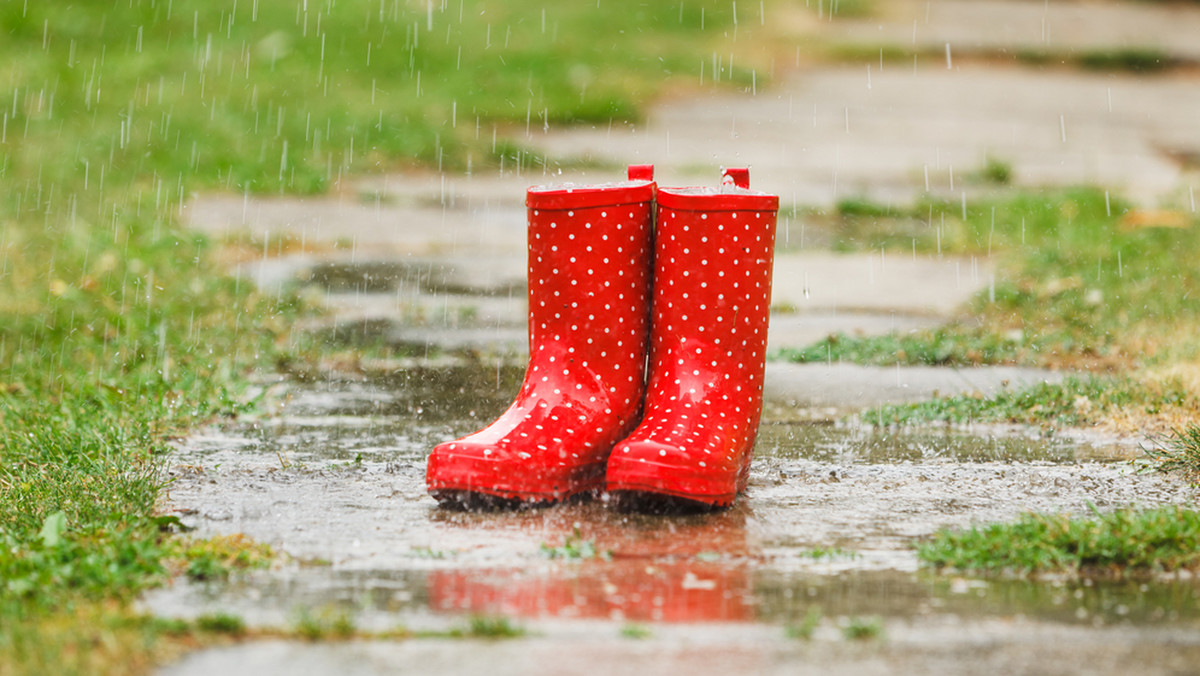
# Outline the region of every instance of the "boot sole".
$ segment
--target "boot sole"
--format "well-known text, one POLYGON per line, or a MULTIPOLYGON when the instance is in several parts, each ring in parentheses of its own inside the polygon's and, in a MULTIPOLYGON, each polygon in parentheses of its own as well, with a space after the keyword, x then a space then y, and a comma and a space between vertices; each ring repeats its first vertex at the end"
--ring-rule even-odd
POLYGON ((516 493, 506 492, 495 494, 475 489, 439 489, 430 491, 430 495, 437 501, 440 508, 456 511, 475 512, 517 511, 521 510, 547 508, 558 504, 584 500, 592 498, 602 489, 599 485, 591 488, 584 488, 569 494, 556 493, 552 494, 516 493))
POLYGON ((701 493, 664 486, 661 478, 654 480, 639 480, 635 478, 625 478, 618 481, 607 482, 607 491, 617 497, 618 501, 625 502, 635 505, 640 502, 645 503, 652 509, 656 508, 655 502, 668 501, 674 502, 685 501, 713 508, 725 508, 732 505, 740 491, 713 493, 701 493))
POLYGON ((656 489, 641 489, 628 487, 609 490, 611 505, 617 512, 628 513, 663 515, 681 515, 712 512, 727 509, 732 506, 735 497, 722 497, 683 495, 662 492, 656 489))
POLYGON ((570 500, 582 494, 598 493, 604 489, 603 464, 588 470, 575 470, 575 474, 591 475, 595 478, 564 479, 549 486, 484 485, 482 480, 471 481, 460 472, 452 479, 427 479, 429 493, 442 507, 466 511, 497 511, 550 506, 570 500))

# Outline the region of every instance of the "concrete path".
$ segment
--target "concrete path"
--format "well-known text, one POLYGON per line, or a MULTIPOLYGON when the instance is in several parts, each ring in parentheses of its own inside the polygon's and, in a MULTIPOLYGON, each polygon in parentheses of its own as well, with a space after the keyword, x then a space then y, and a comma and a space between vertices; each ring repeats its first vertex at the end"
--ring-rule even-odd
POLYGON ((803 7, 783 4, 769 20, 797 46, 797 64, 775 63, 772 85, 741 93, 718 92, 666 102, 652 110, 645 124, 586 129, 552 129, 522 139, 553 156, 612 163, 636 161, 657 163, 664 184, 706 182, 717 165, 750 165, 755 186, 782 195, 786 202, 827 206, 846 196, 863 196, 887 203, 908 203, 925 192, 971 201, 989 190, 968 178, 990 158, 1011 165, 1016 186, 1101 185, 1146 207, 1167 203, 1193 211, 1200 149, 1200 128, 1192 122, 1200 105, 1200 82, 1192 70, 1149 76, 1083 71, 1071 68, 1004 66, 1016 53, 1040 50, 1069 55, 1139 48, 1193 63, 1200 57, 1200 8, 1181 3, 1085 2, 1030 0, 887 0, 870 18, 822 20, 803 7), (856 65, 809 65, 801 53, 813 45, 850 45, 867 54, 892 47, 935 54, 900 64, 866 57, 856 65), (982 63, 954 61, 955 51, 999 57, 982 63))
POLYGON ((820 33, 824 38, 843 44, 909 46, 919 50, 940 51, 949 43, 952 56, 956 52, 1043 52, 1068 56, 1084 53, 1135 50, 1158 54, 1185 62, 1200 62, 1200 42, 1195 39, 1200 26, 1200 7, 1183 2, 1096 2, 1073 0, 889 0, 875 3, 874 15, 863 18, 839 17, 832 21, 813 18, 812 13, 795 13, 792 31, 803 34, 820 33))
POLYGON ((1192 122, 1200 104, 1200 81, 1188 73, 1147 77, 1068 70, 1042 70, 971 63, 947 69, 944 63, 818 66, 780 75, 777 84, 756 94, 719 92, 663 104, 652 110, 645 125, 550 131, 523 139, 551 156, 605 163, 655 162, 664 184, 713 183, 717 165, 750 165, 752 186, 781 195, 785 204, 826 206, 846 197, 865 197, 882 203, 907 204, 926 193, 969 202, 992 194, 996 188, 972 179, 989 158, 1010 165, 1014 184, 1022 187, 1100 185, 1145 206, 1168 202, 1190 210, 1196 181, 1194 158, 1200 156, 1200 128, 1192 122))
POLYGON ((810 642, 780 640, 777 631, 746 632, 743 628, 718 625, 645 641, 621 637, 608 627, 592 629, 600 635, 588 635, 586 629, 565 636, 551 633, 514 641, 421 641, 318 644, 275 640, 205 652, 161 673, 165 676, 251 675, 256 676, 316 676, 320 675, 371 676, 414 674, 521 676, 534 673, 552 676, 621 676, 632 673, 647 676, 742 674, 783 675, 818 673, 833 676, 879 676, 897 674, 1136 674, 1148 676, 1188 674, 1200 657, 1200 644, 1195 635, 1181 630, 1170 637, 1126 628, 1091 629, 1015 620, 968 627, 949 623, 935 631, 888 626, 887 642, 840 642, 832 627, 810 642))
POLYGON ((1049 673, 1138 674, 1186 673, 1200 656, 1200 589, 1193 580, 1167 578, 1127 583, 985 579, 922 573, 913 546, 940 528, 1012 520, 1028 510, 1085 514, 1091 509, 1195 503, 1197 489, 1165 475, 1134 472, 1125 462, 1136 449, 1009 432, 977 436, 955 430, 870 430, 861 427, 770 422, 761 428, 747 492, 732 509, 713 514, 654 516, 621 513, 602 499, 518 512, 464 513, 438 509, 424 489, 425 456, 432 445, 472 430, 505 406, 508 393, 487 365, 448 379, 413 371, 384 379, 282 384, 266 392, 267 415, 206 429, 181 442, 171 462, 168 513, 176 515, 200 537, 242 533, 285 554, 274 568, 209 583, 180 581, 144 596, 140 607, 159 616, 190 618, 219 612, 239 616, 250 626, 282 628, 342 621, 366 632, 417 632, 410 638, 341 642, 265 641, 201 652, 163 670, 164 676, 297 674, 472 673, 623 673, 720 675, 732 673, 1049 673), (474 616, 502 616, 529 635, 509 641, 450 638, 474 616), (593 543, 598 556, 550 556, 573 538, 593 543), (880 633, 867 641, 847 638, 849 623, 866 621, 880 633), (813 623, 811 640, 791 638, 786 630, 813 623))

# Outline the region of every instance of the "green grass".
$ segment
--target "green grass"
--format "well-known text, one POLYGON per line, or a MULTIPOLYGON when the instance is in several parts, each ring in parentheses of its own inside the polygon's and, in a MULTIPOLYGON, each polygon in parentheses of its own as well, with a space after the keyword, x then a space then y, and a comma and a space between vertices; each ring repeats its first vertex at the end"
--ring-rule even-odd
POLYGON ((1162 50, 1155 48, 1132 47, 1070 52, 1034 49, 1019 49, 1013 55, 1017 61, 1024 64, 1037 66, 1062 64, 1079 67, 1088 70, 1107 72, 1123 72, 1151 74, 1191 65, 1188 60, 1173 56, 1162 50))
POLYGON ((333 639, 348 639, 358 634, 353 618, 345 612, 331 610, 313 611, 306 609, 300 612, 293 627, 296 634, 305 640, 314 641, 333 639))
POLYGON ((466 628, 456 633, 456 635, 472 638, 495 639, 519 638, 526 634, 525 629, 515 624, 508 618, 501 616, 475 616, 470 619, 466 628))
POLYGON ((1004 388, 991 397, 979 395, 960 395, 937 397, 930 400, 908 404, 886 405, 860 412, 859 417, 865 423, 882 426, 939 423, 1009 423, 1062 426, 1088 426, 1112 418, 1118 414, 1133 418, 1156 415, 1169 410, 1193 410, 1199 405, 1194 396, 1177 383, 1144 383, 1128 377, 1111 377, 1069 377, 1060 382, 1038 384, 1025 388, 1004 388))
POLYGON ((839 547, 820 547, 800 552, 800 555, 815 560, 851 560, 859 558, 860 554, 856 551, 843 549, 839 547))
POLYGON ((796 349, 788 348, 779 350, 776 356, 790 361, 806 363, 833 362, 843 361, 862 364, 885 365, 903 364, 912 365, 960 366, 987 363, 1015 363, 1021 360, 1021 344, 1007 336, 988 333, 962 332, 956 326, 912 333, 865 337, 853 336, 838 332, 803 348, 796 349))
POLYGON ((176 550, 175 557, 182 561, 185 568, 185 574, 191 579, 201 581, 225 580, 235 571, 267 568, 275 555, 269 546, 251 540, 243 535, 238 534, 229 536, 221 536, 200 540, 175 539, 170 544, 176 550))
POLYGON ((790 624, 785 627, 785 634, 790 638, 806 641, 811 640, 816 630, 820 625, 822 618, 822 610, 817 606, 813 605, 808 607, 803 620, 798 624, 790 624))
POLYGON ((996 185, 1008 185, 1012 182, 1013 176, 1013 169, 1010 163, 988 156, 982 167, 968 176, 979 182, 996 185))
POLYGON ((881 618, 877 617, 859 617, 855 616, 848 619, 842 630, 844 638, 848 640, 859 641, 865 641, 878 639, 882 637, 883 633, 883 623, 881 618))
POLYGON ((1200 425, 1190 424, 1185 427, 1173 429, 1170 433, 1155 440, 1151 446, 1143 448, 1146 458, 1154 469, 1165 472, 1181 472, 1193 482, 1200 482, 1200 425))
MULTIPOLYGON (((1174 55, 1153 47, 1135 47, 1087 50, 1081 51, 1021 48, 1014 50, 987 48, 974 48, 959 46, 954 51, 955 64, 967 61, 979 61, 984 63, 1009 62, 1028 67, 1066 67, 1112 73, 1156 74, 1177 69, 1187 69, 1195 64, 1191 59, 1174 55)), ((848 62, 886 63, 912 65, 916 62, 924 64, 945 64, 945 53, 943 49, 930 46, 909 46, 864 42, 828 42, 822 46, 824 54, 837 61, 848 62)))
POLYGON ((869 16, 874 12, 876 4, 875 0, 819 0, 819 2, 811 2, 805 3, 811 8, 815 7, 833 18, 860 18, 869 16))
MULTIPOLYGON (((711 1, 649 3, 609 0, 605 4, 483 0, 448 3, 381 3, 376 0, 214 3, 191 0, 134 0, 130 2, 74 4, 11 2, 0 8, 6 39, 0 47, 0 110, 7 110, 4 174, 23 180, 35 177, 47 200, 50 186, 89 175, 88 190, 139 191, 158 207, 179 202, 180 191, 220 185, 236 191, 318 192, 346 174, 419 164, 458 168, 496 162, 502 154, 514 161, 521 148, 493 141, 493 125, 511 125, 537 132, 546 124, 636 119, 642 103, 672 77, 698 83, 702 62, 713 81, 711 58, 735 20, 731 3, 711 1)), ((748 68, 720 74, 726 82, 750 83, 748 68)), ((79 186, 63 185, 53 197, 66 201, 79 186)), ((742 20, 739 39, 752 37, 753 21, 742 20)))
POLYGON ((200 631, 235 636, 240 636, 246 633, 245 621, 238 616, 225 613, 216 613, 200 616, 195 621, 195 625, 200 631))
POLYGON ((606 552, 597 552, 594 539, 584 539, 578 527, 572 533, 565 538, 563 544, 559 546, 552 546, 545 543, 541 543, 540 550, 543 556, 552 559, 579 560, 593 559, 599 556, 606 558, 610 555, 606 552))
POLYGON ((837 214, 844 219, 859 217, 875 219, 886 218, 897 218, 904 215, 903 211, 891 205, 885 205, 860 197, 847 197, 838 201, 835 207, 837 214))
POLYGON ((1014 522, 976 527, 964 530, 942 530, 918 547, 918 556, 926 565, 970 572, 1016 574, 1049 573, 1089 574, 1123 576, 1196 569, 1200 564, 1200 512, 1178 507, 1164 507, 1146 510, 1121 509, 1087 518, 1073 518, 1068 515, 1027 514, 1014 522))
POLYGON ((654 637, 651 628, 643 624, 635 623, 627 623, 620 628, 620 636, 631 639, 640 640, 648 639, 654 637))
POLYGON ((1153 73, 1178 65, 1178 61, 1162 50, 1155 48, 1119 48, 1120 49, 1086 51, 1077 57, 1079 65, 1086 69, 1105 71, 1127 71, 1137 73, 1153 73))

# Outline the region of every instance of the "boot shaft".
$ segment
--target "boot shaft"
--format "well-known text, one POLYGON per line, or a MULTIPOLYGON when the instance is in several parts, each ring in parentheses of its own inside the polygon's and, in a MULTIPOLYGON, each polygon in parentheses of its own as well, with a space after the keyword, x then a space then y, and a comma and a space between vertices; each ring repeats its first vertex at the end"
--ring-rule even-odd
POLYGON ((638 179, 607 186, 555 186, 530 188, 527 194, 528 220, 528 283, 530 364, 545 372, 572 377, 570 370, 575 369, 584 380, 604 380, 611 394, 622 394, 621 399, 641 395, 649 333, 649 313, 655 184, 650 180, 638 179))
POLYGON ((753 397, 761 393, 769 315, 778 197, 734 185, 719 190, 698 188, 664 188, 659 191, 654 280, 653 322, 651 355, 652 373, 683 379, 696 378, 708 381, 714 373, 732 382, 737 392, 751 387, 753 397))

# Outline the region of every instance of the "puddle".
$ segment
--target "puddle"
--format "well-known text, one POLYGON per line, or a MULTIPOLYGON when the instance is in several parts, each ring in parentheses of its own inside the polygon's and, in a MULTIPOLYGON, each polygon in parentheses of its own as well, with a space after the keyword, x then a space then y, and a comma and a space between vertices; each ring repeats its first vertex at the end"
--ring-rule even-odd
POLYGON ((1086 445, 1070 439, 1032 438, 1013 435, 980 436, 960 432, 924 429, 879 431, 871 428, 799 423, 774 423, 767 421, 760 429, 755 456, 775 464, 798 460, 846 463, 871 464, 1017 462, 1069 463, 1083 461, 1119 461, 1129 459, 1129 450, 1119 445, 1086 445))
POLYGON ((508 615, 527 619, 791 624, 801 622, 814 606, 829 617, 875 615, 906 621, 1027 617, 1049 622, 1088 625, 1200 625, 1199 585, 1189 580, 1147 583, 995 581, 937 576, 919 569, 911 543, 941 527, 1010 519, 1028 510, 1085 512, 1088 508, 1195 502, 1196 491, 1159 475, 1137 475, 1125 461, 1129 449, 1015 435, 983 437, 948 431, 894 432, 843 426, 766 422, 762 428, 748 494, 730 511, 707 515, 660 517, 617 513, 602 498, 531 511, 485 514, 441 511, 424 492, 424 458, 432 445, 476 430, 504 409, 522 374, 520 367, 482 365, 404 370, 378 380, 281 385, 268 393, 274 413, 205 430, 182 443, 172 463, 168 508, 203 535, 242 532, 289 555, 276 570, 251 573, 223 583, 177 583, 144 599, 149 610, 171 617, 230 611, 257 625, 290 626, 304 611, 350 614, 363 629, 436 628, 459 624, 464 615, 508 615), (596 556, 578 556, 585 540, 596 556))

